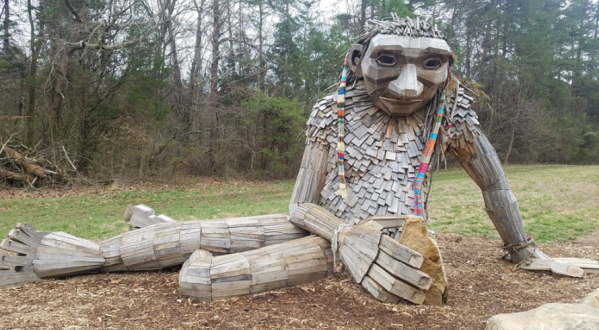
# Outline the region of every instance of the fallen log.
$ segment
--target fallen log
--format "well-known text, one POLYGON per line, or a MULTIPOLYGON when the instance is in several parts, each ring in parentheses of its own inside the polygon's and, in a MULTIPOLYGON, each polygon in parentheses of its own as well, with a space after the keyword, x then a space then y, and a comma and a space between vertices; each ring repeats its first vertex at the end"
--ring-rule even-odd
POLYGON ((8 146, 4 146, 4 150, 6 154, 20 165, 21 165, 24 170, 28 173, 35 176, 40 178, 45 179, 47 176, 44 170, 41 166, 35 164, 35 162, 27 157, 22 155, 22 154, 8 146))
POLYGON ((24 174, 11 171, 0 168, 0 178, 11 179, 9 180, 14 180, 25 183, 30 183, 34 181, 35 177, 29 174, 24 174))
POLYGON ((23 186, 64 185, 72 184, 78 178, 86 181, 84 177, 79 177, 76 169, 70 160, 63 146, 61 151, 57 153, 54 149, 45 149, 29 148, 18 141, 11 136, 7 141, 0 141, 0 183, 7 184, 13 186, 23 186), (68 166, 64 169, 59 165, 60 161, 68 166), (56 159, 57 155, 63 155, 64 151, 64 156, 60 159, 56 159), (48 160, 53 158, 53 162, 48 160))

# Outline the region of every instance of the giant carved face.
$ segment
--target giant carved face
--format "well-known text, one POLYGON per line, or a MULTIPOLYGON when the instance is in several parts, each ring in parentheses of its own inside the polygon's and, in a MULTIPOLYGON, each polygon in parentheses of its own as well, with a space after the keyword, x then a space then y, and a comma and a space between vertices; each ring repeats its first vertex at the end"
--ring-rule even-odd
POLYGON ((433 98, 440 84, 446 81, 448 72, 450 49, 447 43, 443 39, 378 34, 372 38, 359 64, 364 78, 366 89, 375 104, 388 113, 394 115, 408 115, 423 107, 433 98))

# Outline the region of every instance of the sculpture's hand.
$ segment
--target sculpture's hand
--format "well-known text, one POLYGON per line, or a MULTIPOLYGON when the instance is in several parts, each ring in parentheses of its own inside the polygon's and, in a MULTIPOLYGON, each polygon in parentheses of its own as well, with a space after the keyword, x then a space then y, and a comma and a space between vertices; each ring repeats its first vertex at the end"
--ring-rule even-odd
POLYGON ((343 262, 355 279, 359 283, 379 300, 390 302, 397 302, 398 297, 417 304, 423 303, 425 296, 424 290, 428 290, 432 283, 431 277, 418 269, 422 264, 424 259, 421 254, 401 244, 387 235, 382 234, 381 228, 376 222, 371 220, 344 230, 340 234, 340 243, 339 252, 343 262))
POLYGON ((339 242, 339 256, 355 280, 378 299, 387 302, 397 302, 400 298, 419 304, 423 303, 425 295, 423 290, 427 290, 431 285, 432 281, 428 275, 418 269, 422 264, 424 259, 421 254, 402 245, 388 236, 382 233, 383 227, 375 219, 355 226, 348 226, 325 209, 314 204, 305 203, 299 206, 295 213, 291 217, 291 221, 300 227, 320 236, 330 240, 337 238, 339 242))

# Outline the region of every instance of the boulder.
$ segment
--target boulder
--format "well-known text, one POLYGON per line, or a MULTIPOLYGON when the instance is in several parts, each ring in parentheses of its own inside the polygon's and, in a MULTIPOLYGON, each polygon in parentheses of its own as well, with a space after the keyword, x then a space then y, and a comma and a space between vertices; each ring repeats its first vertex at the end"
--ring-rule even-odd
POLYGON ((491 317, 487 322, 486 330, 595 330, 599 329, 599 309, 583 304, 574 304, 552 303, 543 305, 537 308, 524 312, 508 314, 501 314, 491 317))
POLYGON ((595 290, 589 294, 578 303, 583 304, 599 309, 599 289, 595 290))
POLYGON ((435 305, 439 306, 447 301, 448 291, 448 285, 443 266, 443 262, 441 256, 437 243, 434 237, 428 230, 425 222, 421 217, 413 216, 406 216, 400 239, 400 243, 422 254, 424 261, 420 269, 422 271, 430 276, 432 280, 432 285, 425 293, 426 297, 424 301, 425 305, 435 305))

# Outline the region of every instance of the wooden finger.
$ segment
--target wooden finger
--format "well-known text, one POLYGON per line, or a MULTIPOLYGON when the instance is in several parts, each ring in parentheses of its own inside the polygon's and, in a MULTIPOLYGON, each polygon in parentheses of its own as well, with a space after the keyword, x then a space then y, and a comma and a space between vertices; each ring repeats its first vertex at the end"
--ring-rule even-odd
POLYGON ((394 259, 411 266, 415 268, 419 268, 423 265, 424 260, 423 256, 419 253, 399 243, 392 238, 386 235, 383 235, 379 244, 380 248, 394 258, 394 259))
POLYGON ((391 293, 407 301, 417 304, 422 304, 426 297, 424 292, 420 289, 414 287, 394 277, 377 264, 373 264, 367 275, 382 287, 391 293))
POLYGON ((390 293, 381 286, 371 278, 369 276, 365 276, 361 284, 364 288, 378 300, 382 302, 396 304, 399 302, 400 298, 390 293))
POLYGON ((423 290, 429 289, 432 283, 432 279, 425 273, 417 269, 415 269, 405 264, 394 259, 384 251, 380 251, 379 255, 375 261, 381 267, 394 276, 402 280, 423 290))

